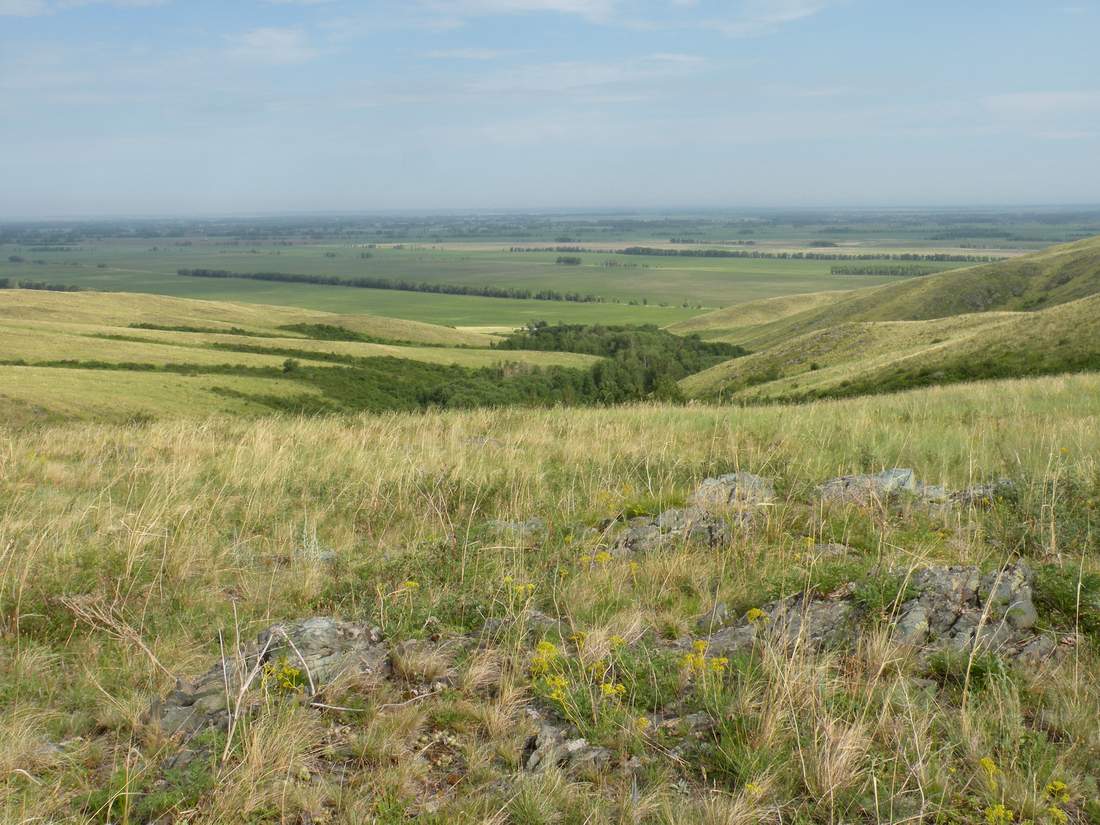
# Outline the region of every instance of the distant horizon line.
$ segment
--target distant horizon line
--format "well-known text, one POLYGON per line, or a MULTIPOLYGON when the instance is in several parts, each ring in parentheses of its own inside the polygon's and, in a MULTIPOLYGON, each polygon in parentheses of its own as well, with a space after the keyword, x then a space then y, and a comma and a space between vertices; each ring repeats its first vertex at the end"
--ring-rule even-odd
POLYGON ((281 219, 319 217, 412 216, 428 217, 438 215, 555 215, 574 216, 601 215, 732 214, 762 212, 826 212, 833 211, 866 212, 940 211, 949 212, 988 210, 994 211, 1100 209, 1100 201, 1092 202, 1041 202, 946 204, 941 203, 800 205, 768 206, 623 206, 589 207, 562 206, 550 207, 401 207, 388 208, 288 210, 224 212, 214 211, 133 213, 129 212, 105 213, 46 214, 21 216, 0 215, 0 224, 12 224, 41 222, 108 221, 134 220, 139 221, 237 219, 281 219))

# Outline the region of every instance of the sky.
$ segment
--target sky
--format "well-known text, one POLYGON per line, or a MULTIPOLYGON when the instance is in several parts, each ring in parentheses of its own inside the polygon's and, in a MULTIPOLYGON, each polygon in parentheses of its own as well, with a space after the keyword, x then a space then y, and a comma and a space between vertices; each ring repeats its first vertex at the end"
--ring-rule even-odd
POLYGON ((638 208, 1100 204, 1100 0, 509 0, 0 0, 0 217, 235 214, 452 209, 638 208))

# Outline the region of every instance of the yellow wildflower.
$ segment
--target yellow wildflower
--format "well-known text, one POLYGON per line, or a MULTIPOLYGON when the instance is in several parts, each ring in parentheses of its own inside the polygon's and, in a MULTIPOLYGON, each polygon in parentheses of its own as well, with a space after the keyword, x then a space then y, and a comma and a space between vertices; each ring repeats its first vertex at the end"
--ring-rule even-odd
POLYGON ((530 671, 533 676, 541 676, 550 672, 560 655, 557 647, 549 641, 544 640, 539 642, 530 664, 530 671))
POLYGON ((1051 806, 1047 809, 1047 813, 1052 823, 1056 825, 1066 825, 1069 821, 1069 816, 1066 811, 1056 806, 1051 806))
POLYGON ((760 623, 766 623, 769 619, 768 615, 760 607, 753 607, 747 611, 746 618, 751 624, 756 625, 760 623))
POLYGON ((405 581, 403 587, 407 590, 415 590, 419 589, 420 585, 418 581, 412 579, 405 581))
POLYGON ((607 551, 599 551, 594 557, 595 563, 602 566, 606 565, 611 562, 613 557, 611 553, 607 551))
POLYGON ((620 683, 605 682, 600 684, 601 693, 605 698, 618 699, 625 695, 626 689, 624 685, 620 683))
POLYGON ((651 725, 651 720, 645 716, 639 716, 634 721, 634 727, 638 732, 643 733, 648 730, 651 725))
POLYGON ((625 638, 619 635, 612 635, 609 640, 609 644, 612 650, 618 649, 626 645, 627 643, 625 638))
POLYGON ((987 756, 981 758, 979 763, 981 767, 985 772, 992 786, 997 787, 997 777, 1001 771, 991 757, 987 756))
POLYGON ((722 673, 727 669, 729 662, 728 657, 716 657, 708 660, 708 664, 711 671, 715 673, 722 673))
POLYGON ((1064 804, 1070 802, 1070 796, 1069 789, 1065 782, 1058 780, 1052 780, 1046 787, 1046 794, 1047 798, 1055 802, 1059 802, 1064 804))
POLYGON ((985 816, 988 825, 1009 825, 1015 818, 1015 812, 1005 806, 1004 804, 999 803, 986 809, 985 816))

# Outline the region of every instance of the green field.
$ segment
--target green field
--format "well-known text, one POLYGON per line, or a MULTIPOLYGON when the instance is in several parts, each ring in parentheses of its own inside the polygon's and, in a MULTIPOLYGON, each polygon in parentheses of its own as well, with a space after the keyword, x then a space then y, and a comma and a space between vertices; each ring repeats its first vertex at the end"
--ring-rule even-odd
POLYGON ((281 307, 199 301, 138 294, 108 293, 59 293, 5 288, 0 293, 0 411, 9 423, 72 418, 123 420, 137 416, 204 415, 219 411, 242 415, 272 411, 263 401, 322 394, 297 372, 284 372, 288 357, 306 370, 342 369, 377 359, 401 359, 412 372, 420 364, 476 370, 510 363, 525 369, 544 367, 588 368, 600 359, 578 353, 489 349, 490 336, 415 322, 362 315, 336 315, 281 307), (317 340, 291 327, 309 324, 377 340, 317 340), (139 328, 146 324, 165 329, 139 328))
MULTIPOLYGON (((891 278, 829 274, 835 262, 810 260, 677 258, 581 252, 582 266, 556 265, 557 253, 513 253, 506 247, 480 244, 367 249, 361 245, 307 244, 286 247, 260 242, 239 246, 201 239, 192 240, 190 246, 109 239, 79 244, 68 251, 35 251, 12 245, 0 247, 0 278, 56 282, 105 291, 129 291, 226 301, 245 301, 336 312, 359 312, 457 326, 517 326, 532 320, 578 323, 650 323, 664 326, 718 307, 791 294, 863 287, 888 282, 891 278), (430 283, 575 292, 603 297, 604 303, 521 300, 252 281, 237 279, 218 280, 177 276, 179 268, 333 276, 342 278, 375 277, 430 283), (11 255, 25 259, 12 264, 11 255)), ((935 264, 929 270, 949 268, 953 264, 935 264)), ((609 240, 609 248, 623 245, 609 240)))

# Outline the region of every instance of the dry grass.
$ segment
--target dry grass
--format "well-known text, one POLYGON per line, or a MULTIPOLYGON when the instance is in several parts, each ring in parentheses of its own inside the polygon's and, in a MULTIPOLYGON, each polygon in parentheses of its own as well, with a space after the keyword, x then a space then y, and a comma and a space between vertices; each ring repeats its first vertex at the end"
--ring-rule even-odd
POLYGON ((1050 489, 1095 478, 1100 464, 1100 379, 1085 376, 933 391, 867 401, 752 410, 651 407, 245 421, 225 418, 132 425, 82 424, 2 431, 0 445, 0 821, 82 821, 97 790, 139 788, 144 801, 170 743, 143 738, 140 711, 178 675, 203 672, 218 651, 218 631, 248 635, 280 619, 324 613, 379 624, 398 646, 391 681, 332 685, 323 698, 347 713, 274 702, 243 722, 209 769, 217 788, 188 800, 192 825, 238 821, 244 811, 256 821, 396 822, 414 814, 449 821, 638 823, 928 821, 948 811, 959 822, 981 821, 996 803, 1035 823, 1052 821, 1045 787, 1056 779, 1072 788, 1066 809, 1085 822, 1100 716, 1096 657, 1084 643, 1051 669, 976 686, 966 697, 922 687, 919 655, 892 647, 884 631, 869 631, 855 651, 819 655, 802 647, 765 646, 704 689, 679 681, 675 657, 662 659, 662 639, 690 633, 716 599, 742 609, 835 572, 836 561, 806 558, 807 539, 848 542, 858 563, 911 565, 917 559, 1000 563, 1006 542, 1020 540, 1034 560, 1075 560, 1096 571, 1084 535, 1066 531, 1067 503, 1050 489), (593 776, 523 775, 518 770, 531 725, 526 709, 548 702, 529 669, 533 645, 542 635, 529 610, 562 618, 566 631, 554 639, 573 674, 630 651, 646 685, 678 692, 661 709, 702 710, 723 723, 704 749, 676 758, 654 730, 633 729, 647 708, 630 696, 586 713, 583 734, 644 765, 593 776), (702 476, 739 468, 777 477, 782 498, 759 531, 716 550, 685 544, 633 559, 594 559, 603 539, 583 530, 617 514, 676 505, 702 476), (957 486, 1002 474, 1034 483, 1037 506, 1002 523, 975 510, 932 519, 919 513, 824 513, 803 503, 814 485, 835 474, 897 465, 915 467, 922 479, 957 486), (531 539, 492 530, 489 521, 535 516, 546 519, 547 534, 531 539), (414 688, 437 679, 448 686, 409 704, 414 688), (400 644, 438 633, 462 644, 400 644), (337 551, 330 563, 307 552, 313 545, 337 551))

